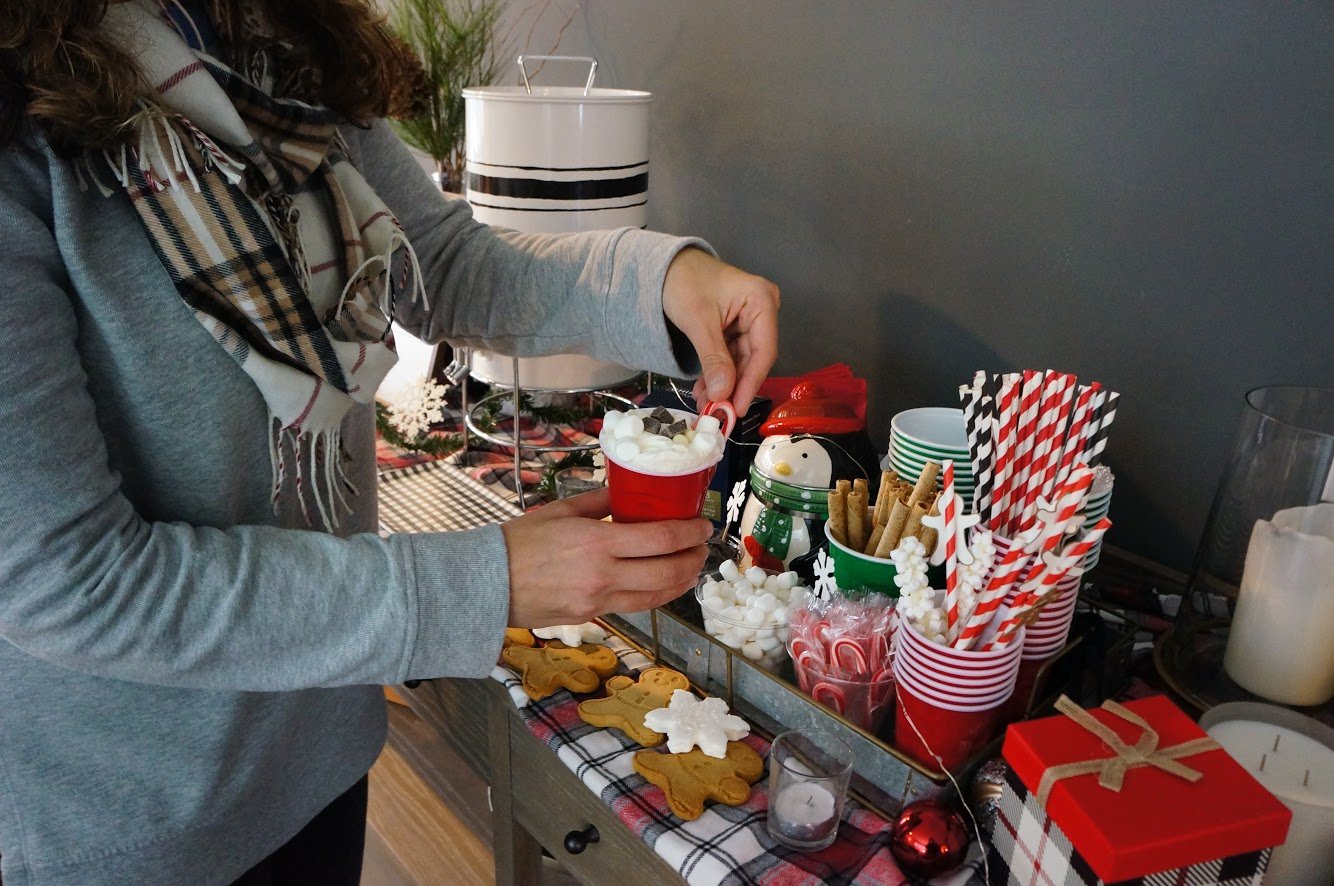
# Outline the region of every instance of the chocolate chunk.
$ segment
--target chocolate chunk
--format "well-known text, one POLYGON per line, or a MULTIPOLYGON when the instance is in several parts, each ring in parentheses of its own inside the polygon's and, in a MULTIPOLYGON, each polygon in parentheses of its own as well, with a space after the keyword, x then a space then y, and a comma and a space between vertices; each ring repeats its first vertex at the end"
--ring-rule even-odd
POLYGON ((643 419, 643 424, 644 432, 654 434, 661 434, 662 423, 651 414, 643 419))
POLYGON ((662 424, 671 424, 674 418, 671 412, 664 407, 659 406, 651 413, 651 417, 655 419, 662 424))
POLYGON ((683 434, 687 428, 686 420, 678 420, 667 426, 664 430, 660 432, 664 436, 671 438, 679 434, 683 434))

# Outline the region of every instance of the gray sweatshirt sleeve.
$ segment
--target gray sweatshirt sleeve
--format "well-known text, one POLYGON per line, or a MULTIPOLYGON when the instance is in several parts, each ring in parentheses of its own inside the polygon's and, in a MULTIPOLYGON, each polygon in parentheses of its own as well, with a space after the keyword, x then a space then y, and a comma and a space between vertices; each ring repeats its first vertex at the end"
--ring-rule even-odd
MULTIPOLYGON (((314 532, 257 525, 217 528, 142 518, 120 488, 88 387, 78 343, 98 329, 79 329, 57 234, 70 204, 53 201, 48 159, 39 150, 0 150, 0 509, 0 638, 33 656, 73 669, 115 679, 204 689, 267 690, 392 682, 414 677, 486 675, 497 658, 508 608, 508 577, 503 537, 496 526, 468 532, 379 538, 370 534, 343 539, 314 532)), ((207 399, 209 379, 179 379, 177 384, 192 385, 207 399)), ((116 260, 115 240, 107 245, 108 260, 116 260)))
POLYGON ((574 352, 677 377, 696 375, 700 369, 693 349, 666 321, 662 307, 663 283, 670 260, 687 245, 713 251, 705 241, 628 228, 572 234, 523 234, 478 223, 465 200, 444 197, 387 124, 381 120, 366 130, 345 128, 354 158, 373 187, 399 219, 414 246, 427 281, 428 307, 403 301, 397 305, 397 321, 423 340, 478 346, 521 357, 574 352))

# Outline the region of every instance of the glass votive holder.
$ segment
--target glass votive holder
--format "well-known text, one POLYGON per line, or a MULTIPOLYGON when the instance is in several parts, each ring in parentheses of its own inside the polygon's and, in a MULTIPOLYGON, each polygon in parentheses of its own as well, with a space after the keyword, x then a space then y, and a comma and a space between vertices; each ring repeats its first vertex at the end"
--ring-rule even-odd
POLYGON ((556 472, 554 476, 555 491, 558 499, 564 499, 587 492, 602 488, 603 482, 595 469, 588 467, 569 467, 556 472))
POLYGON ((836 838, 852 770, 852 751, 844 741, 830 734, 808 730, 793 730, 779 735, 772 744, 769 757, 770 771, 767 828, 772 839, 787 847, 802 852, 817 851, 830 845, 836 838))

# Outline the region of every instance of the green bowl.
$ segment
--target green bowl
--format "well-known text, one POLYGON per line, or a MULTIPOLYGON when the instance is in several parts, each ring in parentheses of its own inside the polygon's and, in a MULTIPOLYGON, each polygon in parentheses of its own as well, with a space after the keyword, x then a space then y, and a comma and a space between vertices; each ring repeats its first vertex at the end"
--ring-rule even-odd
POLYGON ((891 439, 891 449, 915 456, 938 461, 944 458, 957 460, 970 458, 968 450, 939 447, 927 447, 917 444, 896 435, 891 439))
POLYGON ((893 581, 897 571, 892 560, 872 557, 856 551, 834 540, 826 523, 825 533, 829 543, 828 550, 834 566, 834 575, 837 586, 848 598, 855 598, 873 592, 882 593, 895 598, 899 597, 899 590, 893 581))

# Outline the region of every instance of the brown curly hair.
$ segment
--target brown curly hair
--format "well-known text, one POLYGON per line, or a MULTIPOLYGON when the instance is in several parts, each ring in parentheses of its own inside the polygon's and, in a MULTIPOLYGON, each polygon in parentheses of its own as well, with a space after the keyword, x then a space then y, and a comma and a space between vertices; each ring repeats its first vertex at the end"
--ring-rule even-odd
MULTIPOLYGON (((132 57, 98 28, 113 0, 0 0, 0 146, 12 141, 26 121, 39 127, 56 150, 66 152, 119 145, 128 139, 133 122, 152 93, 132 57)), ((391 33, 367 0, 265 0, 260 4, 272 34, 263 37, 245 28, 241 0, 207 0, 222 43, 221 54, 234 66, 249 51, 277 41, 285 44, 282 61, 286 69, 305 71, 309 76, 289 81, 288 95, 328 106, 353 123, 404 112, 412 98, 407 93, 417 61, 391 33)))

